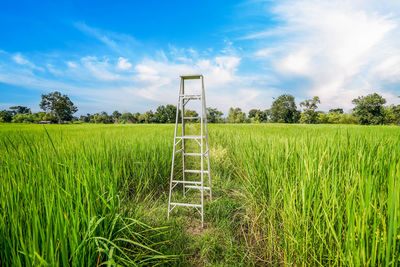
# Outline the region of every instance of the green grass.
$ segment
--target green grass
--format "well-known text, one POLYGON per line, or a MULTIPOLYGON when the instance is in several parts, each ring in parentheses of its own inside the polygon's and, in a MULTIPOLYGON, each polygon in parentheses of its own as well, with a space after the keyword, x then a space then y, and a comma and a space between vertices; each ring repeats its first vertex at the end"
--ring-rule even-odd
POLYGON ((395 266, 400 264, 400 128, 387 126, 367 127, 358 126, 292 125, 271 124, 249 125, 209 125, 213 187, 213 201, 207 201, 205 209, 205 228, 201 230, 199 217, 193 209, 177 208, 171 215, 171 220, 167 221, 168 190, 173 138, 173 125, 18 125, 0 124, 0 266, 48 265, 73 266, 104 264, 137 265, 167 264, 172 265, 224 266, 241 265, 295 265, 395 266))

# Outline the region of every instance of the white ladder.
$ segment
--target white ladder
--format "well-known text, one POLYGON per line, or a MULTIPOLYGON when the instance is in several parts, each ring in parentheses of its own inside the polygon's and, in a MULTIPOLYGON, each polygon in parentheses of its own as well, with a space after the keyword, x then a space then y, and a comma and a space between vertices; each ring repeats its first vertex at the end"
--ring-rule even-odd
POLYGON ((207 120, 207 116, 204 85, 204 79, 202 75, 186 75, 181 77, 180 89, 177 106, 173 148, 169 195, 168 214, 168 220, 171 211, 178 206, 193 207, 200 213, 201 217, 202 227, 204 226, 204 191, 209 191, 210 199, 212 198, 211 183, 210 163, 208 139, 207 120), (183 196, 185 200, 187 190, 194 189, 200 190, 201 196, 201 204, 196 204, 171 201, 173 190, 179 184, 183 184, 183 196), (185 117, 185 105, 191 100, 201 100, 201 111, 199 117, 185 117), (185 80, 191 80, 194 79, 201 79, 201 94, 197 95, 189 94, 185 94, 185 80), (200 127, 201 131, 200 135, 185 135, 185 123, 189 120, 197 120, 200 119, 200 127), (200 157, 200 170, 191 170, 185 168, 185 157, 187 156, 200 157), (179 155, 180 152, 182 158, 182 179, 175 179, 174 167, 175 159, 175 155, 179 155), (185 149, 185 144, 187 140, 194 140, 200 147, 200 153, 187 152, 185 149), (200 181, 187 181, 185 175, 186 173, 200 174, 200 181), (182 135, 177 137, 179 120, 179 116, 181 113, 182 135), (204 177, 205 173, 208 177, 208 186, 204 186, 204 177), (205 158, 207 161, 207 170, 205 170, 204 162, 205 158))

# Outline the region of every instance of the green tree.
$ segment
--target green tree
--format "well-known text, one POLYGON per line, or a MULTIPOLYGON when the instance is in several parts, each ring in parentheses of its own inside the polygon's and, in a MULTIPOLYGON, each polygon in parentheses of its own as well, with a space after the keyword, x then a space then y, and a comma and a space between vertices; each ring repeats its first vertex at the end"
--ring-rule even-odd
POLYGON ((386 107, 384 108, 385 116, 385 123, 388 124, 393 124, 400 125, 400 105, 392 105, 388 107, 386 107))
POLYGON ((320 100, 318 96, 314 96, 312 99, 308 99, 300 103, 300 107, 304 107, 303 113, 301 115, 301 122, 304 123, 310 124, 314 124, 318 123, 318 114, 316 111, 320 102, 320 100))
POLYGON ((119 111, 115 110, 112 114, 112 118, 115 123, 118 123, 121 118, 122 115, 119 111))
POLYGON ((11 122, 12 120, 13 115, 12 111, 7 110, 4 110, 0 111, 0 117, 3 123, 4 122, 11 122))
MULTIPOLYGON (((156 122, 161 123, 173 123, 175 122, 176 114, 176 107, 173 105, 167 105, 165 106, 163 105, 158 107, 154 115, 155 115, 155 118, 156 122)), ((180 119, 180 115, 179 113, 179 117, 180 119)))
POLYGON ((355 115, 358 119, 359 123, 363 125, 370 125, 370 124, 374 125, 383 124, 385 121, 385 114, 384 105, 386 101, 383 97, 376 93, 365 96, 361 96, 355 99, 353 99, 352 103, 357 106, 353 109, 355 115))
POLYGON ((232 108, 232 106, 229 110, 228 118, 227 119, 228 123, 243 123, 247 121, 246 118, 246 113, 241 110, 240 108, 232 108))
POLYGON ((31 113, 31 112, 30 108, 23 106, 14 106, 10 107, 10 109, 15 114, 13 115, 18 114, 24 114, 31 113))
POLYGON ((216 123, 221 122, 224 120, 222 119, 223 113, 215 108, 207 108, 207 121, 211 123, 216 123))
POLYGON ((265 122, 267 122, 268 118, 267 112, 259 110, 260 109, 251 109, 248 114, 248 118, 251 119, 252 122, 260 123, 265 122))
POLYGON ((42 100, 40 104, 40 108, 47 112, 53 113, 57 118, 59 124, 63 121, 69 121, 73 118, 73 114, 79 110, 73 103, 67 95, 61 95, 61 93, 57 91, 51 93, 47 94, 42 94, 42 100))
POLYGON ((331 109, 330 108, 329 113, 335 112, 340 114, 344 114, 344 110, 341 108, 334 108, 336 109, 331 109))
POLYGON ((299 122, 300 116, 300 111, 297 110, 297 107, 295 103, 295 99, 292 95, 284 94, 274 100, 270 109, 268 112, 272 122, 287 123, 295 123, 299 122))

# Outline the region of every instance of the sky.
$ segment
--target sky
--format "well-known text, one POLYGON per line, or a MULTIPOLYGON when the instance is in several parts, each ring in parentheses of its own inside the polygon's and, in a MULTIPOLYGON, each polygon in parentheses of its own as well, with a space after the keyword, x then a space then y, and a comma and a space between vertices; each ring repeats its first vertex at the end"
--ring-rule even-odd
POLYGON ((77 115, 105 111, 144 112, 160 105, 176 104, 180 82, 179 74, 204 74, 207 105, 221 110, 226 114, 230 107, 239 107, 246 112, 253 108, 268 109, 276 96, 286 93, 295 96, 297 104, 306 99, 319 96, 321 100, 320 110, 326 111, 332 108, 342 108, 347 111, 353 108, 352 99, 375 92, 384 96, 389 104, 400 104, 400 0, 377 0, 329 1, 301 0, 261 1, 257 0, 237 1, 101 1, 16 1, 2 0, 0 4, 0 110, 15 105, 27 106, 38 112, 41 95, 56 90, 68 95, 78 108, 77 115))

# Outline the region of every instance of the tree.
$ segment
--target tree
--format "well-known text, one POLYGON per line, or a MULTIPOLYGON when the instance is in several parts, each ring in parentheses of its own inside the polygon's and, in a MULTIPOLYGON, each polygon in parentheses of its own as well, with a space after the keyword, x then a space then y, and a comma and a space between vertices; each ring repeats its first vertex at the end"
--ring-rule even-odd
POLYGON ((333 113, 334 112, 335 113, 344 114, 344 110, 341 108, 334 108, 336 109, 331 109, 330 108, 329 113, 333 113))
POLYGON ((358 119, 359 123, 363 125, 367 125, 371 124, 374 125, 383 124, 385 121, 385 114, 384 105, 386 101, 383 97, 376 93, 372 94, 365 96, 361 96, 355 99, 353 99, 352 103, 357 106, 353 109, 355 115, 358 119))
POLYGON ((229 110, 228 119, 227 117, 228 123, 242 123, 246 122, 246 113, 242 112, 243 111, 239 108, 235 108, 235 109, 231 107, 229 110))
POLYGON ((14 106, 10 107, 10 108, 14 114, 14 115, 17 114, 24 114, 31 113, 31 112, 30 108, 23 106, 14 106))
MULTIPOLYGON (((155 116, 156 122, 163 123, 173 123, 175 122, 176 114, 176 107, 173 105, 169 105, 163 106, 163 105, 158 107, 155 113, 155 116)), ((179 117, 180 119, 180 115, 179 113, 179 117)))
POLYGON ((121 122, 125 124, 126 123, 136 123, 137 121, 137 120, 134 115, 128 112, 129 113, 123 113, 121 116, 121 122))
POLYGON ((300 107, 304 107, 304 111, 301 115, 301 121, 302 123, 313 124, 318 123, 318 114, 316 111, 316 110, 318 107, 317 103, 318 105, 320 102, 320 100, 318 96, 314 96, 312 99, 308 99, 300 103, 300 107))
POLYGON ((211 123, 215 123, 222 122, 222 118, 223 114, 220 110, 219 112, 216 108, 207 108, 207 121, 211 123))
POLYGON ((268 116, 267 117, 267 112, 256 109, 253 109, 249 111, 248 118, 253 122, 261 123, 262 122, 267 122, 268 116))
POLYGON ((388 107, 386 107, 384 108, 385 116, 385 124, 393 124, 400 125, 400 105, 394 106, 396 105, 392 105, 388 107))
POLYGON ((295 103, 295 99, 292 95, 284 94, 276 98, 272 104, 271 108, 268 112, 272 122, 287 123, 296 123, 299 121, 300 117, 300 113, 297 109, 297 107, 295 103))
POLYGON ((2 122, 11 122, 12 120, 13 115, 12 111, 7 110, 3 110, 1 111, 0 112, 0 117, 2 122))
POLYGON ((116 110, 112 113, 112 118, 115 123, 118 123, 120 119, 122 114, 116 110))
POLYGON ((40 108, 47 112, 54 114, 57 118, 59 124, 63 121, 69 121, 74 117, 71 115, 78 111, 78 109, 73 103, 67 95, 61 95, 61 93, 57 91, 47 94, 42 94, 42 100, 40 104, 40 108))
POLYGON ((155 120, 154 114, 152 110, 148 111, 144 114, 144 119, 145 123, 153 123, 155 120))

